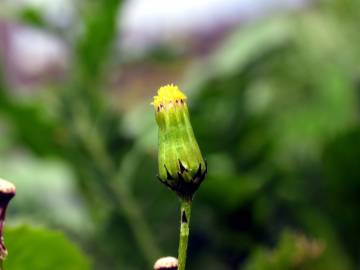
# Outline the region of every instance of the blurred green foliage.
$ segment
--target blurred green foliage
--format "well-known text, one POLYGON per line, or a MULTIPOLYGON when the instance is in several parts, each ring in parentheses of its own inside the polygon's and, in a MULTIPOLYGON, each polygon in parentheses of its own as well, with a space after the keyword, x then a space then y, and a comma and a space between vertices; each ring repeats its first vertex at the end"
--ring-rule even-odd
MULTIPOLYGON (((303 10, 268 18, 243 26, 229 35, 210 56, 192 60, 180 85, 188 94, 194 130, 209 167, 209 175, 195 198, 189 253, 189 269, 330 269, 359 269, 360 239, 358 235, 360 204, 360 127, 359 123, 360 77, 360 39, 357 33, 360 14, 359 2, 354 0, 318 1, 303 10)), ((10 222, 42 223, 51 227, 61 228, 89 254, 95 269, 149 269, 158 255, 176 255, 178 222, 176 197, 156 181, 156 126, 149 100, 155 89, 147 89, 146 99, 126 108, 118 108, 113 94, 108 91, 107 76, 113 67, 122 63, 113 58, 119 0, 80 4, 78 21, 84 28, 79 37, 68 41, 72 57, 70 72, 65 82, 52 85, 25 101, 12 94, 5 79, 0 84, 0 124, 2 138, 0 145, 0 175, 13 180, 21 189, 9 210, 10 222), (36 188, 46 186, 46 192, 37 193, 36 188), (69 212, 69 201, 74 205, 73 212, 69 212)), ((10 253, 21 252, 21 235, 13 249, 10 234, 6 239, 10 253)), ((34 12, 28 12, 21 18, 39 22, 34 12)), ((166 61, 182 61, 173 56, 166 61)), ((43 259, 34 255, 34 261, 43 259)))
POLYGON ((8 248, 12 251, 5 262, 6 269, 20 270, 23 269, 45 270, 52 269, 67 270, 90 269, 90 265, 86 256, 79 251, 76 247, 68 241, 62 233, 50 231, 38 228, 36 229, 23 226, 6 230, 5 235, 9 240, 8 248))
POLYGON ((274 250, 270 251, 266 250, 260 250, 254 254, 252 258, 250 258, 246 269, 282 269, 297 268, 306 269, 303 264, 310 263, 310 269, 314 269, 314 260, 317 260, 321 255, 323 247, 319 243, 313 242, 309 242, 309 240, 304 237, 298 237, 289 233, 285 233, 279 241, 278 247, 274 250))

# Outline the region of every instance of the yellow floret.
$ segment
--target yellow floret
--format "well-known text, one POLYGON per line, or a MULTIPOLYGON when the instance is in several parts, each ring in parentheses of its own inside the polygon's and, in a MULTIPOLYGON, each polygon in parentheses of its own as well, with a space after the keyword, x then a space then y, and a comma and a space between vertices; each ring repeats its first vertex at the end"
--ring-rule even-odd
POLYGON ((176 100, 181 101, 179 100, 185 101, 187 98, 185 94, 178 88, 178 86, 172 84, 168 84, 170 85, 163 86, 159 88, 156 96, 154 96, 154 101, 153 99, 152 105, 156 108, 160 106, 162 103, 163 107, 172 102, 176 102, 176 100))

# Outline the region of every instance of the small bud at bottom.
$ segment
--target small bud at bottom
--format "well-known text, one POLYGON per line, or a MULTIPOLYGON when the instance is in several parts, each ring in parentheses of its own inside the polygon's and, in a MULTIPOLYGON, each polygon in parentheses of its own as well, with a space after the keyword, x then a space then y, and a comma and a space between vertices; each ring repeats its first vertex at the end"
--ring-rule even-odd
POLYGON ((154 270, 177 270, 178 266, 178 261, 176 258, 172 257, 162 257, 155 262, 154 266, 154 270))
POLYGON ((16 190, 15 186, 10 182, 2 179, 0 179, 0 260, 4 260, 7 255, 7 251, 4 243, 3 234, 3 228, 5 220, 5 216, 7 207, 10 200, 15 196, 16 190))

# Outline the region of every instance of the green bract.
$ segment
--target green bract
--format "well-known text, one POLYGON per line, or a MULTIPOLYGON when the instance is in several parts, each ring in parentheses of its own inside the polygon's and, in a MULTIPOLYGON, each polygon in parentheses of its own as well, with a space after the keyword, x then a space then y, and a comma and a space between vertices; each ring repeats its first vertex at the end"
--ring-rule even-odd
POLYGON ((187 200, 191 200, 195 192, 203 180, 207 171, 207 167, 195 138, 189 117, 189 114, 186 102, 186 96, 181 92, 177 86, 172 85, 168 85, 158 89, 158 95, 154 97, 154 103, 156 120, 159 128, 159 152, 158 156, 159 170, 159 177, 162 183, 163 183, 174 191, 182 198, 187 200))

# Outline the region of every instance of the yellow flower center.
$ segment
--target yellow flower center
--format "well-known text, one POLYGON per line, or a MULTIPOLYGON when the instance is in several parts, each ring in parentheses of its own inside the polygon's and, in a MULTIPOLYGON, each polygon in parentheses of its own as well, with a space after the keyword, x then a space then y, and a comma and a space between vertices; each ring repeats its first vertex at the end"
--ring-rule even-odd
POLYGON ((163 86, 159 88, 157 94, 154 98, 152 104, 156 110, 160 110, 160 109, 168 106, 169 105, 174 105, 177 103, 184 103, 184 102, 187 98, 185 94, 178 88, 178 86, 172 84, 168 84, 170 85, 163 86))

